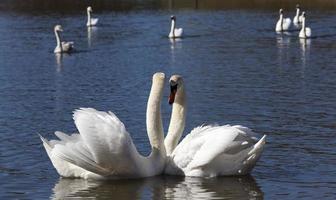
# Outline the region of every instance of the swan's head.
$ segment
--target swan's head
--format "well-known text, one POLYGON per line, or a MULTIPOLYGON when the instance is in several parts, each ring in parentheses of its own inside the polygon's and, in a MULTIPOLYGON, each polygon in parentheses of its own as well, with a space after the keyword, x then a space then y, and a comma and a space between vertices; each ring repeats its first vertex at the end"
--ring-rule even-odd
POLYGON ((174 15, 173 15, 170 17, 172 18, 170 19, 175 21, 176 20, 176 16, 174 15))
POLYGON ((302 13, 302 17, 304 17, 305 19, 306 15, 304 11, 302 13))
POLYGON ((61 25, 56 25, 54 28, 55 31, 59 31, 62 32, 63 30, 61 25))
POLYGON ((171 76, 171 77, 169 81, 170 87, 170 93, 169 100, 169 104, 173 104, 175 100, 176 93, 183 87, 183 80, 182 76, 178 75, 175 75, 171 76))
POLYGON ((283 9, 282 8, 279 10, 279 14, 283 14, 283 9))
POLYGON ((165 79, 165 74, 161 72, 158 72, 154 74, 153 77, 153 84, 162 85, 164 85, 165 79))
POLYGON ((296 9, 300 9, 300 5, 298 4, 296 4, 296 9))
POLYGON ((88 6, 87 9, 88 12, 92 12, 93 11, 91 6, 88 6))

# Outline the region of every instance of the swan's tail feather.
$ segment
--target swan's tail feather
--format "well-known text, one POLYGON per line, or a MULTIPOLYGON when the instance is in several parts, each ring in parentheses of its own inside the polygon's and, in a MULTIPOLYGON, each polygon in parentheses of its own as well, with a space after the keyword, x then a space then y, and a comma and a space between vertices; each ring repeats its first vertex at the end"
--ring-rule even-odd
POLYGON ((43 145, 47 151, 47 152, 52 150, 52 147, 48 140, 43 137, 39 134, 38 134, 40 138, 43 143, 43 145))
POLYGON ((71 143, 73 144, 61 145, 56 145, 53 154, 59 158, 70 163, 89 171, 103 176, 107 176, 111 173, 109 171, 101 167, 91 158, 90 159, 90 154, 88 150, 82 151, 84 149, 82 144, 78 143, 77 144, 71 143))

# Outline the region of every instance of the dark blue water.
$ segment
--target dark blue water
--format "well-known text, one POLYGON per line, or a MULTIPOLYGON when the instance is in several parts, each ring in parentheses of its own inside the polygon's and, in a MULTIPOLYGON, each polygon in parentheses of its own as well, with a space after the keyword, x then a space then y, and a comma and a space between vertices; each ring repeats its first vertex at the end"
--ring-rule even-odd
MULTIPOLYGON (((85 26, 85 12, 32 14, 11 12, 0 13, 0 199, 65 199, 69 198, 96 199, 170 199, 174 198, 207 199, 215 198, 252 199, 336 199, 336 57, 336 11, 307 11, 307 20, 316 38, 300 42, 295 31, 282 35, 275 35, 274 28, 277 18, 277 11, 243 10, 183 10, 175 11, 178 25, 184 28, 186 37, 180 40, 172 41, 166 37, 169 31, 171 10, 133 10, 125 12, 103 12, 95 15, 101 19, 98 28, 88 30, 85 26), (111 110, 124 122, 139 151, 147 155, 150 149, 145 126, 145 112, 152 74, 158 71, 166 72, 167 77, 176 73, 183 75, 187 84, 188 112, 186 134, 193 128, 204 123, 239 124, 247 126, 259 133, 268 135, 266 148, 251 176, 207 179, 197 178, 165 177, 107 182, 61 179, 53 167, 38 137, 38 133, 50 139, 55 137, 52 132, 59 130, 69 133, 76 132, 71 112, 78 107, 92 107, 102 110, 111 110), (53 30, 54 24, 62 24, 64 39, 74 41, 77 51, 70 55, 54 56, 55 41, 53 30)), ((168 126, 171 108, 165 100, 162 106, 165 131, 168 126)), ((163 97, 168 98, 169 87, 163 97)))

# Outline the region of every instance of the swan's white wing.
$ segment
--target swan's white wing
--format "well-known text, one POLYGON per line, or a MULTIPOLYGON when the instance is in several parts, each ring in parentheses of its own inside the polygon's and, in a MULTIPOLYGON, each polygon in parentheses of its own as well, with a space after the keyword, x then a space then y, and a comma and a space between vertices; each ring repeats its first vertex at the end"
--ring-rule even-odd
POLYGON ((70 142, 75 142, 80 140, 80 135, 78 134, 73 134, 69 136, 61 132, 55 132, 55 136, 56 135, 62 140, 53 140, 49 141, 44 138, 40 135, 40 137, 42 141, 46 151, 53 165, 59 174, 64 177, 85 177, 91 173, 87 171, 82 168, 76 166, 67 161, 66 161, 61 158, 57 156, 57 152, 55 155, 55 148, 53 148, 57 145, 65 145, 67 142, 72 141, 70 142))
POLYGON ((293 23, 297 25, 299 24, 299 16, 295 16, 293 19, 293 23))
POLYGON ((290 28, 291 24, 291 19, 289 18, 284 18, 283 21, 283 30, 288 30, 290 28))
POLYGON ((97 18, 91 18, 91 25, 93 26, 97 24, 99 19, 97 18))
POLYGON ((191 169, 200 167, 209 164, 214 159, 218 156, 222 154, 236 154, 247 149, 252 147, 256 142, 254 138, 254 133, 249 129, 245 127, 241 126, 231 126, 227 125, 225 126, 217 126, 213 127, 209 126, 195 128, 176 148, 172 154, 173 161, 178 167, 183 169, 186 168, 191 169))
POLYGON ((68 52, 66 51, 71 51, 74 47, 74 42, 62 42, 62 47, 63 51, 68 52))
POLYGON ((306 31, 306 35, 307 37, 311 37, 312 35, 311 28, 307 27, 306 26, 306 30, 304 31, 306 31))
POLYGON ((127 176, 136 173, 136 156, 139 156, 132 141, 130 136, 126 130, 123 123, 111 112, 108 113, 95 110, 91 108, 83 108, 75 111, 73 116, 76 126, 80 133, 81 141, 74 143, 69 142, 64 145, 56 145, 55 150, 58 156, 69 162, 85 169, 103 176, 107 176, 116 174, 119 176, 127 176))
POLYGON ((182 37, 183 35, 183 29, 181 28, 175 28, 175 37, 182 37))

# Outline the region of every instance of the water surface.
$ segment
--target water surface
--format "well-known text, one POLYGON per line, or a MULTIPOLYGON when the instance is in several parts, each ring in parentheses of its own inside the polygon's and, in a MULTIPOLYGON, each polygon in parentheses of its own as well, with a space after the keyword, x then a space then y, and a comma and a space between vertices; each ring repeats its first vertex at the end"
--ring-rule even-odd
MULTIPOLYGON (((89 29, 85 27, 85 12, 77 11, 66 13, 50 11, 38 14, 11 12, 0 13, 0 146, 0 199, 60 199, 75 198, 86 199, 117 198, 132 199, 136 198, 149 199, 196 198, 269 199, 336 199, 336 144, 335 140, 336 118, 336 25, 336 12, 332 10, 312 10, 307 13, 309 26, 313 29, 314 38, 306 41, 297 39, 298 31, 293 31, 279 36, 273 32, 277 16, 277 10, 204 10, 184 9, 178 10, 136 9, 127 11, 97 11, 96 15, 102 21, 97 28, 89 29), (147 155, 150 150, 145 127, 145 112, 152 74, 158 71, 166 72, 167 77, 176 73, 183 75, 187 84, 188 114, 185 135, 195 127, 204 123, 239 124, 247 126, 259 133, 268 135, 266 148, 251 176, 208 179, 161 176, 147 179, 100 182, 59 178, 41 144, 38 133, 48 138, 55 138, 52 132, 59 130, 69 133, 77 132, 71 116, 73 110, 80 107, 92 107, 102 110, 112 110, 124 122, 139 151, 147 155), (52 29, 55 24, 62 24, 65 39, 74 41, 77 51, 70 55, 54 56, 55 40, 52 29), (186 38, 171 41, 166 37, 169 31, 169 17, 174 13, 177 17, 177 24, 185 29, 186 38)), ((162 106, 164 127, 167 131, 171 107, 164 101, 162 106)), ((167 85, 163 98, 168 98, 169 89, 167 85)), ((295 16, 292 8, 289 15, 295 16)))

